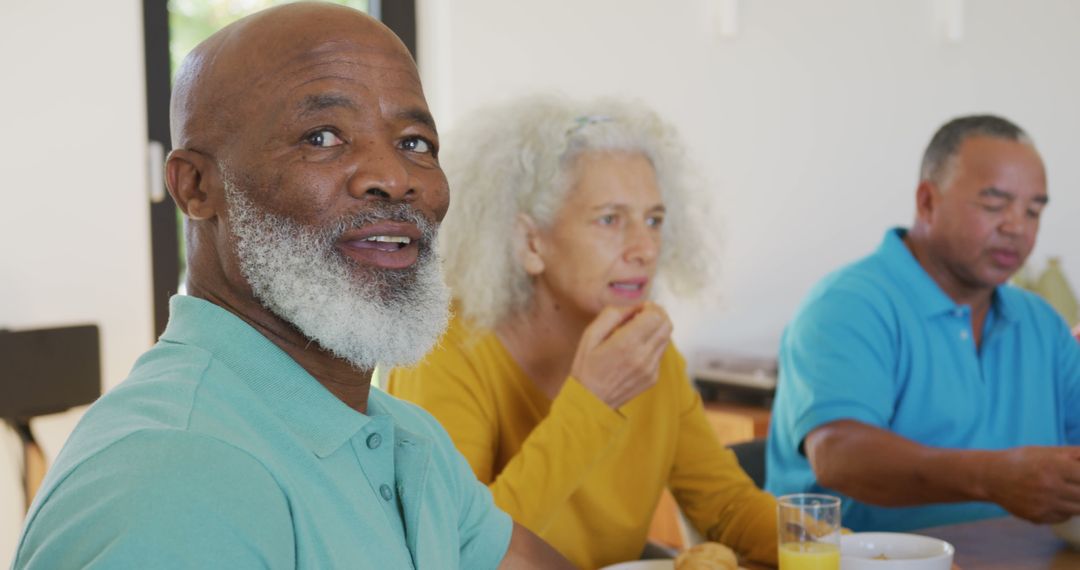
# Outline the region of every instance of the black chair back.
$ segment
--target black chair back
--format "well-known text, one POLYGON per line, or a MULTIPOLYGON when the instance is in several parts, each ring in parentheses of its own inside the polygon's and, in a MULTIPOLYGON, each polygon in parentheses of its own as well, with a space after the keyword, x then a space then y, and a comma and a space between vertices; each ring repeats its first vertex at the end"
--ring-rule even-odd
POLYGON ((759 488, 764 488, 766 472, 766 463, 765 459, 766 449, 766 438, 759 438, 749 441, 730 445, 729 447, 735 454, 741 466, 759 488))

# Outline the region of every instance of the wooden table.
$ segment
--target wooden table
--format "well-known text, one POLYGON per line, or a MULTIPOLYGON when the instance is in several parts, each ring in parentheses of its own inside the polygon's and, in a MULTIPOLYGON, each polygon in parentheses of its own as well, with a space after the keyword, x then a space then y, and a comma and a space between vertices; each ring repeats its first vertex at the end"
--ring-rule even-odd
POLYGON ((915 533, 946 540, 956 547, 954 562, 963 570, 1080 570, 1080 552, 1072 549, 1052 532, 1049 526, 1037 525, 1012 517, 1006 517, 961 524, 922 529, 915 533))

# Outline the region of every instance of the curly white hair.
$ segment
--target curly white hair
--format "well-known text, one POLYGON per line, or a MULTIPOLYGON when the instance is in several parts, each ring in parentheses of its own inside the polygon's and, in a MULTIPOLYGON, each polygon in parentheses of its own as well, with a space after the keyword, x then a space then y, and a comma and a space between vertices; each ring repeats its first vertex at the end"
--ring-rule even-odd
POLYGON ((462 119, 460 126, 447 136, 442 161, 451 186, 451 206, 440 231, 439 250, 444 263, 445 277, 457 302, 457 312, 480 327, 491 328, 528 304, 532 294, 531 280, 517 260, 512 237, 517 214, 526 214, 543 227, 549 227, 557 215, 574 180, 569 180, 575 158, 587 151, 641 152, 653 165, 666 210, 658 272, 672 293, 689 295, 701 290, 709 278, 710 257, 702 233, 702 220, 707 214, 706 194, 688 182, 684 151, 674 129, 646 107, 632 102, 611 100, 577 102, 554 96, 533 96, 482 109, 462 119))

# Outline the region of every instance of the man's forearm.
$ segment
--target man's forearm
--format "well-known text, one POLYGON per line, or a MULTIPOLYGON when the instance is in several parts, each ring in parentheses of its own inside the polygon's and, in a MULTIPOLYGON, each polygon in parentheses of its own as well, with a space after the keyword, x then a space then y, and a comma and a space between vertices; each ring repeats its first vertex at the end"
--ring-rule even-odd
POLYGON ((925 446, 888 431, 852 420, 842 420, 827 424, 814 430, 805 440, 806 453, 820 484, 864 502, 881 506, 904 506, 940 502, 956 502, 988 499, 982 475, 993 460, 993 452, 942 449, 925 446))

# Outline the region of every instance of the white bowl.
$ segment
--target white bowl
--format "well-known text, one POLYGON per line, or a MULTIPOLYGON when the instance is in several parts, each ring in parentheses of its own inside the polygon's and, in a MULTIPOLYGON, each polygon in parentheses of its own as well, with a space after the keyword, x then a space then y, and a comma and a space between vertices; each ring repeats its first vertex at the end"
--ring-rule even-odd
POLYGON ((841 536, 841 570, 950 570, 955 548, 947 542, 934 538, 914 534, 879 532, 865 532, 841 536), (885 559, 880 558, 883 554, 885 559))
POLYGON ((1074 516, 1064 522, 1056 524, 1051 527, 1055 534, 1067 542, 1075 549, 1080 549, 1080 516, 1074 516))

